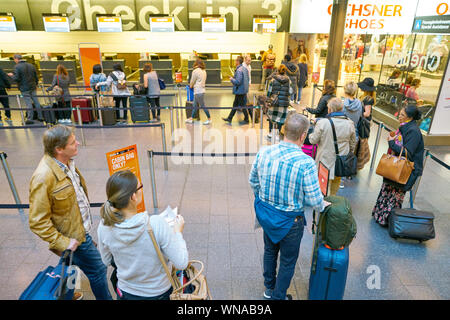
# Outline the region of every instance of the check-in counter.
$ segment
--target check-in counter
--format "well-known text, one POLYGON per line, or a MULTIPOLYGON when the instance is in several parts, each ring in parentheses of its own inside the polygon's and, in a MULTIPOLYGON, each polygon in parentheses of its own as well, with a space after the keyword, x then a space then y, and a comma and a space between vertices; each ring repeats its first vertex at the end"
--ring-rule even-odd
POLYGON ((125 69, 125 60, 123 59, 118 59, 114 60, 102 60, 102 64, 103 72, 108 78, 108 76, 113 70, 113 66, 118 63, 121 65, 123 71, 124 71, 126 75, 127 73, 125 69))
POLYGON ((258 84, 261 82, 262 78, 262 62, 259 60, 252 60, 251 63, 251 80, 252 84, 258 84))
MULTIPOLYGON (((206 85, 207 84, 221 84, 222 80, 221 73, 221 61, 219 60, 206 60, 204 61, 205 65, 205 69, 207 73, 206 85)), ((189 60, 188 63, 188 68, 189 78, 190 80, 191 76, 193 69, 194 60, 189 60)))
POLYGON ((154 71, 158 74, 158 77, 164 80, 165 84, 172 84, 174 83, 173 78, 173 60, 171 59, 163 59, 161 60, 139 60, 140 78, 140 82, 143 83, 143 73, 144 75, 143 69, 145 64, 147 63, 151 63, 154 71))
POLYGON ((0 59, 0 68, 6 73, 12 73, 14 70, 16 64, 15 61, 11 60, 10 61, 7 57, 6 59, 0 59))
POLYGON ((49 85, 53 82, 53 77, 56 73, 57 67, 60 63, 65 67, 68 72, 69 76, 70 84, 77 84, 77 66, 75 60, 41 60, 39 63, 40 67, 39 69, 42 76, 42 80, 44 85, 49 85))

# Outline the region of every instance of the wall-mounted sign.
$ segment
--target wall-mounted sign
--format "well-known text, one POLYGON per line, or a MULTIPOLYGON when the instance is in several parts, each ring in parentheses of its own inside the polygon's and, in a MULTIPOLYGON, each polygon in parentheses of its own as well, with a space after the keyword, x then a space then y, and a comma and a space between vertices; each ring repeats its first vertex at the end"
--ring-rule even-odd
POLYGON ((97 26, 98 32, 122 32, 122 21, 120 16, 112 15, 97 15, 97 26))
POLYGON ((0 32, 16 32, 17 30, 15 21, 14 16, 10 13, 0 13, 0 32))
POLYGON ((46 32, 70 32, 70 28, 69 19, 66 14, 43 14, 44 27, 46 32))
POLYGON ((440 16, 425 16, 415 17, 412 32, 415 33, 439 34, 450 34, 450 15, 444 15, 440 16))
POLYGON ((202 17, 202 31, 205 32, 226 32, 226 18, 222 17, 208 16, 204 16, 206 17, 202 17))
POLYGON ((277 31, 277 18, 268 16, 269 17, 259 17, 255 16, 253 19, 253 32, 264 33, 276 33, 277 31))
MULTIPOLYGON (((142 182, 140 174, 140 169, 139 165, 137 149, 136 145, 132 145, 121 149, 110 152, 106 154, 109 170, 110 176, 116 172, 125 170, 129 170, 135 174, 140 184, 142 182)), ((139 213, 145 211, 145 206, 143 194, 138 205, 137 212, 139 213)))
MULTIPOLYGON (((418 0, 348 0, 345 34, 410 34, 414 19, 418 0)), ((330 29, 333 0, 312 1, 308 0, 292 0, 290 33, 329 33, 330 29)))
POLYGON ((174 17, 166 16, 160 16, 162 17, 156 16, 150 16, 150 31, 153 32, 174 32, 175 30, 174 17))

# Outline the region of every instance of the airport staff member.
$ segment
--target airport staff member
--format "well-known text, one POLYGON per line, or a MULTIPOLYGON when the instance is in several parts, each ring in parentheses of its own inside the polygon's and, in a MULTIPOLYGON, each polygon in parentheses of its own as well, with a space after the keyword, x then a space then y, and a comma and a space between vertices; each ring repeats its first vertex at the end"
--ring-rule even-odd
POLYGON ((59 255, 65 250, 73 250, 73 264, 78 266, 89 279, 91 288, 96 298, 100 300, 112 300, 107 281, 107 268, 103 263, 98 250, 90 235, 92 228, 92 219, 85 181, 79 170, 75 166, 73 158, 78 154, 79 143, 76 139, 73 128, 62 125, 57 125, 44 132, 43 139, 45 153, 31 179, 29 196, 30 204, 29 222, 31 230, 41 238, 49 243, 49 249, 59 255))
POLYGON ((322 211, 329 203, 324 201, 319 185, 317 169, 313 159, 302 152, 301 147, 307 135, 309 122, 306 117, 297 113, 291 113, 285 121, 285 139, 279 143, 260 150, 257 155, 252 167, 249 177, 249 182, 255 195, 254 207, 257 219, 264 231, 264 245, 263 272, 265 289, 264 298, 278 300, 292 300, 291 295, 285 295, 295 271, 295 267, 298 257, 304 227, 306 223, 304 212, 304 206, 314 207, 322 211), (277 275, 277 260, 280 252, 280 263, 277 275))

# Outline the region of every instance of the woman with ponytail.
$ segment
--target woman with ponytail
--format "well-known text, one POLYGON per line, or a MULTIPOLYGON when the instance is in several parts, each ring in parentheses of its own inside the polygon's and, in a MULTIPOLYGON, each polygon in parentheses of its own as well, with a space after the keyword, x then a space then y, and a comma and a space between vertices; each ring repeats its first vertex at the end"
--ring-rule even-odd
POLYGON ((393 131, 388 137, 389 149, 388 153, 392 153, 398 157, 403 147, 402 157, 407 155, 407 159, 414 162, 414 168, 406 184, 400 184, 384 178, 382 186, 375 206, 372 213, 376 222, 383 226, 387 226, 389 215, 394 208, 401 208, 404 198, 406 192, 411 190, 418 177, 422 175, 423 167, 424 144, 421 132, 416 121, 421 120, 421 114, 416 105, 409 105, 400 111, 399 116, 400 128, 394 133, 393 131))
POLYGON ((99 211, 102 219, 98 228, 98 246, 103 262, 107 265, 111 264, 114 256, 114 262, 117 267, 117 276, 118 280, 116 292, 120 300, 168 300, 172 291, 171 285, 163 267, 158 257, 148 231, 150 225, 161 250, 166 259, 171 261, 177 269, 185 269, 188 264, 188 254, 185 242, 181 233, 184 227, 184 221, 181 215, 172 228, 164 219, 157 215, 150 216, 145 212, 138 213, 137 208, 142 196, 142 190, 143 186, 129 169, 115 173, 108 179, 106 187, 107 200, 99 211))

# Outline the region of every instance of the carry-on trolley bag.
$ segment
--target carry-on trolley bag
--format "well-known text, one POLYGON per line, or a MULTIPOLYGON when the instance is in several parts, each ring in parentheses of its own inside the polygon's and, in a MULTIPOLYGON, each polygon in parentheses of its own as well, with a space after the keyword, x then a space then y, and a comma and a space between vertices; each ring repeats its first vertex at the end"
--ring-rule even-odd
POLYGON ((131 116, 133 123, 138 122, 149 122, 150 120, 150 116, 149 107, 146 96, 130 96, 130 110, 131 116))
POLYGON ((55 267, 49 266, 44 270, 38 273, 38 274, 31 283, 20 296, 19 300, 70 300, 73 298, 76 278, 76 268, 71 268, 73 255, 73 251, 69 250, 65 250, 62 255, 59 262, 55 267), (69 256, 69 263, 66 262, 69 256))
POLYGON ((114 107, 115 105, 113 100, 109 92, 99 92, 98 98, 99 112, 101 113, 103 125, 106 126, 110 126, 115 125, 117 121, 116 117, 116 113, 114 107))
POLYGON ((52 102, 49 95, 44 89, 43 85, 40 85, 43 94, 46 98, 45 105, 42 105, 42 114, 44 122, 48 125, 51 124, 56 124, 58 119, 57 118, 57 112, 52 109, 58 108, 58 103, 56 102, 52 102))
POLYGON ((200 120, 199 114, 199 110, 198 108, 194 115, 192 115, 193 110, 194 94, 194 90, 187 85, 186 88, 187 99, 185 105, 186 109, 186 118, 188 119, 192 117, 193 118, 197 120, 200 120))
POLYGON ((401 238, 417 240, 421 242, 435 238, 435 232, 433 220, 434 220, 434 214, 430 212, 418 210, 411 208, 407 208, 403 209, 395 208, 389 216, 389 227, 388 225, 389 234, 393 239, 401 238))
POLYGON ((84 123, 90 123, 94 121, 95 120, 94 115, 92 109, 83 109, 86 108, 91 108, 92 106, 92 99, 88 97, 76 97, 78 98, 73 98, 71 102, 75 122, 77 123, 79 122, 78 117, 78 112, 76 108, 80 108, 81 120, 84 123))
POLYGON ((349 260, 349 248, 347 247, 340 250, 335 250, 331 249, 324 244, 321 244, 318 249, 317 258, 317 263, 315 267, 315 272, 311 271, 309 282, 309 300, 342 300, 344 295, 346 283, 349 260))

